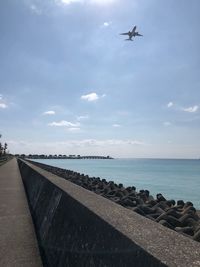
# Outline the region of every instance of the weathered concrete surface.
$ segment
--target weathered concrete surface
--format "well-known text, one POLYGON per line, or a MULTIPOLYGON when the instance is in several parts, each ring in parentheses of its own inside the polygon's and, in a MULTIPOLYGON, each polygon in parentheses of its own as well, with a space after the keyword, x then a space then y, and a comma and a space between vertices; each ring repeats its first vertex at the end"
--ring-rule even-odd
POLYGON ((171 266, 194 267, 200 266, 200 244, 194 241, 141 216, 83 188, 69 182, 35 166, 26 163, 21 165, 22 176, 25 183, 32 212, 40 240, 40 244, 47 262, 48 266, 139 266, 143 267, 148 266, 171 266))
POLYGON ((38 247, 33 225, 31 216, 28 205, 24 188, 18 166, 16 159, 12 159, 7 163, 0 167, 0 266, 5 267, 15 266, 16 267, 38 267, 42 266, 41 260, 38 247))

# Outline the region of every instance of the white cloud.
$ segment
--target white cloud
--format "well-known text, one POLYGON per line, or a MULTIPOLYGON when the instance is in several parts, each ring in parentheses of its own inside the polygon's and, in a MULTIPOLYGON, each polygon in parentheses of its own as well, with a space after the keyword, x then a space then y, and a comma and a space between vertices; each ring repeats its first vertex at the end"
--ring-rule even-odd
POLYGON ((105 22, 102 24, 106 27, 108 27, 110 25, 109 22, 105 22))
MULTIPOLYGON (((38 143, 36 144, 40 144, 44 146, 59 145, 62 147, 65 146, 73 147, 74 146, 78 147, 97 146, 104 146, 106 147, 110 145, 112 146, 119 145, 144 145, 146 144, 142 142, 137 140, 130 140, 112 139, 99 140, 97 139, 84 139, 82 140, 73 140, 65 141, 50 143, 46 142, 38 143)), ((34 148, 34 143, 26 141, 21 141, 23 140, 17 141, 13 140, 9 140, 8 143, 17 145, 15 144, 26 146, 33 145, 34 148)), ((74 128, 74 129, 79 130, 79 128, 74 128)), ((70 128, 73 132, 72 128, 70 128)))
POLYGON ((143 142, 135 140, 129 140, 111 139, 107 140, 87 139, 81 140, 72 140, 53 142, 54 141, 42 142, 34 142, 31 140, 7 140, 8 146, 11 153, 40 154, 66 154, 95 155, 108 155, 120 157, 124 156, 125 158, 129 153, 133 156, 136 151, 142 151, 147 147, 143 142))
POLYGON ((55 3, 60 4, 68 5, 71 4, 75 3, 88 4, 106 5, 109 5, 114 3, 118 1, 119 0, 55 0, 55 3))
POLYGON ((171 123, 169 122, 164 122, 163 125, 167 127, 171 125, 171 123))
POLYGON ((8 107, 5 103, 0 103, 0 108, 4 109, 8 107))
POLYGON ((30 6, 31 11, 36 14, 39 15, 43 14, 42 13, 42 10, 37 7, 36 5, 32 4, 30 6))
POLYGON ((197 111, 199 108, 196 104, 195 106, 181 109, 186 112, 192 113, 197 112, 197 111))
POLYGON ((3 95, 0 94, 0 102, 1 100, 0 104, 0 108, 4 109, 8 108, 8 106, 3 99, 3 95))
POLYGON ((69 7, 71 5, 92 5, 104 7, 115 3, 116 2, 120 1, 118 0, 48 0, 44 1, 36 0, 23 0, 24 3, 30 11, 34 14, 40 16, 38 15, 46 14, 51 15, 55 14, 56 10, 54 6, 59 7, 64 10, 64 9, 69 7))
POLYGON ((110 21, 106 22, 104 22, 102 26, 103 27, 108 27, 113 23, 110 21))
POLYGON ((68 129, 68 130, 72 132, 76 132, 80 131, 80 128, 78 127, 72 127, 68 129))
POLYGON ((136 140, 123 140, 113 139, 103 140, 89 139, 85 139, 87 140, 77 141, 79 142, 75 141, 74 145, 75 144, 79 146, 107 146, 112 145, 110 146, 117 145, 144 145, 144 143, 140 141, 136 140))
POLYGON ((130 114, 130 112, 125 110, 120 110, 122 111, 118 111, 117 114, 121 116, 129 116, 130 114))
POLYGON ((48 126, 63 127, 79 127, 80 125, 80 123, 79 122, 75 123, 74 123, 67 121, 63 120, 59 122, 53 122, 48 124, 48 126))
POLYGON ((119 124, 113 124, 112 126, 116 128, 118 128, 122 126, 119 124))
POLYGON ((77 116, 77 119, 78 121, 83 120, 89 119, 89 116, 87 115, 83 115, 81 116, 77 116))
POLYGON ((115 158, 149 158, 192 158, 197 158, 199 154, 199 148, 196 144, 191 146, 189 145, 178 144, 171 139, 172 144, 167 144, 168 139, 164 140, 167 142, 160 147, 160 144, 156 145, 144 143, 140 141, 134 140, 121 140, 117 139, 107 140, 99 140, 95 139, 81 140, 76 139, 70 140, 67 136, 67 139, 62 141, 44 140, 39 141, 27 140, 19 141, 21 140, 5 140, 8 144, 9 151, 12 153, 39 154, 64 154, 68 155, 72 154, 79 155, 96 155, 105 156, 109 155, 115 158), (99 141, 101 143, 98 145, 99 141))
POLYGON ((92 4, 104 5, 108 5, 113 4, 117 2, 117 0, 88 0, 87 2, 91 3, 92 4))
POLYGON ((81 99, 89 101, 89 102, 96 101, 100 98, 96 93, 89 93, 91 94, 83 95, 82 94, 81 99))
POLYGON ((50 111, 46 111, 42 114, 45 115, 55 115, 55 111, 51 110, 50 111))
MULTIPOLYGON (((60 0, 60 3, 68 5, 74 3, 82 3, 85 1, 83 0, 60 0)), ((57 0, 56 2, 58 2, 57 0)))
POLYGON ((167 105, 168 108, 172 107, 174 105, 173 102, 169 102, 167 105))

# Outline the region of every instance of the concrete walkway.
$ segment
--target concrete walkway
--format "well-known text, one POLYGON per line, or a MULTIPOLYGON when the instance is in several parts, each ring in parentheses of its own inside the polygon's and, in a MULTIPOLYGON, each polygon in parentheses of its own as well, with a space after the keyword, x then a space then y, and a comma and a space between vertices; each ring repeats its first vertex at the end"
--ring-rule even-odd
POLYGON ((7 163, 0 167, 0 266, 5 267, 41 267, 42 265, 34 229, 28 205, 21 177, 16 159, 14 158, 7 163))

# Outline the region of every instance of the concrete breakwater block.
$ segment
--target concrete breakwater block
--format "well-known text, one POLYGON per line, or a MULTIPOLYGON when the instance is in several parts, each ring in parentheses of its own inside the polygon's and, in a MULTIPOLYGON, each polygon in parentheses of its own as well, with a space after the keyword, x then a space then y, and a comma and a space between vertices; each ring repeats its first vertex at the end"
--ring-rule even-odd
POLYGON ((19 159, 19 165, 36 231, 44 266, 149 266, 200 266, 200 244, 162 226, 104 198, 44 170, 23 161, 19 159))

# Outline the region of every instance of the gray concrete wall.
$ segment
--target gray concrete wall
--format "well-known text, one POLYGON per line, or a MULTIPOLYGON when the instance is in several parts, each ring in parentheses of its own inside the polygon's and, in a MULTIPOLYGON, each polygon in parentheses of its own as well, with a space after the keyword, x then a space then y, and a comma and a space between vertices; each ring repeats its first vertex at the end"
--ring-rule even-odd
POLYGON ((19 163, 21 173, 26 190, 32 216, 34 221, 44 265, 47 266, 71 266, 75 267, 88 266, 139 266, 143 267, 148 266, 200 266, 200 244, 174 232, 110 201, 104 198, 43 170, 21 160, 19 163))

